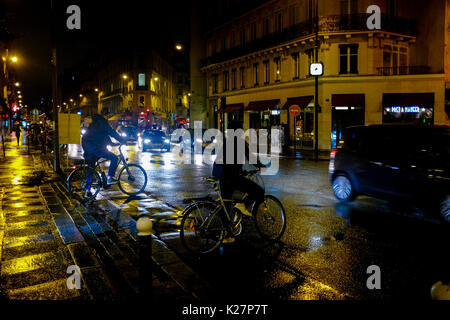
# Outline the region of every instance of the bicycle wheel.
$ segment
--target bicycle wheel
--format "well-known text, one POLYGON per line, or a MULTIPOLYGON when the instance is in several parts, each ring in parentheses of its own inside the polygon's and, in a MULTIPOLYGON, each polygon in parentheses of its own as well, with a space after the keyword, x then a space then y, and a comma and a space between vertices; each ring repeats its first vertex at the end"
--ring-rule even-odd
POLYGON ((210 253, 219 247, 224 238, 226 231, 220 212, 216 212, 217 204, 210 202, 198 202, 193 204, 192 204, 186 209, 181 222, 180 233, 181 242, 187 250, 195 254, 206 254, 210 253))
POLYGON ((90 167, 86 166, 82 166, 74 170, 69 176, 67 180, 67 185, 70 196, 72 197, 76 195, 81 198, 88 200, 92 200, 96 197, 100 190, 102 186, 102 181, 97 171, 90 167))
POLYGON ((259 204, 258 208, 255 208, 254 213, 254 218, 256 227, 261 236, 265 239, 275 241, 280 239, 283 235, 285 231, 286 227, 286 216, 285 211, 280 201, 275 197, 270 195, 266 195, 263 202, 259 204))
POLYGON ((119 174, 118 185, 122 192, 128 195, 136 195, 142 192, 146 188, 147 182, 147 175, 144 169, 140 165, 134 164, 128 164, 126 168, 125 165, 121 170, 119 174))

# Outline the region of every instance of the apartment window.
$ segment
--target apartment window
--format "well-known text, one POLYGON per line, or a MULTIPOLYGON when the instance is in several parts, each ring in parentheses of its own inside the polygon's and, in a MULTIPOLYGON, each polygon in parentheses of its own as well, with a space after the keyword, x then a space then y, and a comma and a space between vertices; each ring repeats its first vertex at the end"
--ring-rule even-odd
POLYGON ((217 74, 213 74, 212 76, 213 86, 213 93, 217 93, 218 91, 218 76, 217 74))
POLYGON ((315 54, 314 49, 309 49, 305 51, 306 56, 307 54, 308 60, 308 66, 307 64, 308 73, 309 75, 309 70, 311 63, 313 63, 315 60, 315 54))
POLYGON ((236 32, 233 31, 232 34, 232 42, 231 47, 235 47, 236 45, 236 32))
POLYGON ((138 76, 138 86, 141 87, 145 87, 146 80, 145 73, 139 73, 138 76))
POLYGON ((358 72, 358 47, 357 43, 352 45, 340 45, 340 74, 357 74, 358 72))
POLYGON ((245 88, 245 67, 241 67, 240 70, 240 76, 241 88, 245 88))
POLYGON ((244 45, 246 41, 246 31, 247 30, 243 29, 241 31, 241 45, 244 45))
POLYGON ((270 62, 271 61, 267 60, 263 62, 264 64, 264 84, 266 85, 270 83, 270 62))
POLYGON ((259 64, 257 63, 253 65, 253 69, 254 85, 256 86, 260 83, 258 82, 259 76, 259 64))
POLYGON ((224 36, 222 40, 222 50, 225 51, 227 49, 226 44, 226 36, 224 36))
POLYGON ((252 24, 252 40, 255 40, 257 37, 257 26, 256 22, 252 24))
POLYGON ((343 15, 356 14, 358 13, 358 0, 341 0, 341 12, 343 15))
POLYGON ((281 80, 281 60, 279 57, 274 59, 275 67, 275 82, 280 82, 281 80))
POLYGON ((298 7, 296 6, 291 6, 289 9, 289 25, 291 26, 295 25, 297 21, 297 17, 298 7))
POLYGON ((386 3, 386 14, 389 16, 396 16, 397 14, 397 5, 396 0, 387 0, 386 3))
POLYGON ((269 34, 270 28, 270 21, 268 17, 266 19, 265 17, 263 29, 264 35, 265 36, 269 34))
POLYGON ((276 28, 275 32, 281 32, 282 30, 282 12, 278 12, 276 15, 275 28, 276 28))
POLYGON ((232 71, 232 89, 235 90, 237 85, 237 71, 238 70, 234 69, 232 71))
POLYGON ((228 91, 229 89, 229 72, 227 71, 226 70, 223 74, 223 91, 228 91))
POLYGON ((385 45, 383 48, 383 59, 384 75, 396 75, 407 74, 408 72, 407 68, 408 64, 408 48, 404 47, 385 45))
POLYGON ((311 21, 312 21, 314 17, 314 13, 315 9, 313 0, 309 0, 308 11, 308 20, 311 21))
POLYGON ((299 53, 296 53, 292 55, 293 63, 293 67, 294 75, 293 80, 298 80, 300 77, 300 62, 299 53))

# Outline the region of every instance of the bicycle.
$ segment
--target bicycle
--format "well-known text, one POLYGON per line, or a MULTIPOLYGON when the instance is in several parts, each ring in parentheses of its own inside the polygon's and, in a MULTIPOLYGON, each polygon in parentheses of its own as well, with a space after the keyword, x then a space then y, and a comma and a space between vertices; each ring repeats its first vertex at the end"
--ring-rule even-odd
MULTIPOLYGON (((186 199, 189 204, 183 212, 180 228, 180 234, 181 242, 187 250, 195 254, 199 255, 211 253, 221 245, 226 237, 231 236, 235 237, 241 234, 243 213, 234 206, 239 203, 243 203, 246 195, 236 197, 233 195, 232 199, 223 199, 217 179, 211 177, 204 180, 213 184, 214 188, 217 193, 218 197, 215 201, 209 198, 186 199), (231 203, 231 212, 228 212, 226 202, 231 203)), ((278 241, 284 234, 286 227, 286 216, 284 208, 281 202, 275 197, 271 195, 265 195, 263 201, 255 209, 255 201, 252 205, 252 216, 257 230, 260 235, 267 240, 274 241, 278 241)), ((248 172, 249 177, 254 177, 259 170, 248 172)), ((258 174, 259 179, 251 179, 258 181, 263 181, 258 174)))
MULTIPOLYGON (((106 173, 101 169, 101 164, 109 160, 99 160, 96 161, 94 168, 90 167, 83 159, 83 164, 71 172, 67 179, 67 184, 69 193, 72 197, 76 194, 88 201, 94 200, 102 188, 107 189, 108 187, 106 173)), ((123 167, 119 170, 118 183, 119 189, 124 193, 131 196, 141 193, 146 187, 148 179, 147 175, 143 167, 137 164, 128 164, 126 159, 121 149, 123 145, 119 145, 119 165, 123 162, 123 167)))

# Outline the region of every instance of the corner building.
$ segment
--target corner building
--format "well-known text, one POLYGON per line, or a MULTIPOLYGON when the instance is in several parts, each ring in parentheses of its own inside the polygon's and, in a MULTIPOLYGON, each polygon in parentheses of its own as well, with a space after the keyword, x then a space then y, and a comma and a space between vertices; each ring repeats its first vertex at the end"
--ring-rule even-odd
MULTIPOLYGON (((208 29, 204 35, 206 51, 201 63, 201 70, 206 76, 208 109, 213 111, 214 122, 224 121, 226 126, 231 120, 240 123, 244 129, 253 128, 258 129, 283 128, 286 143, 297 148, 312 149, 314 145, 314 77, 309 76, 309 65, 315 61, 315 33, 314 22, 318 11, 320 47, 317 60, 324 64, 324 74, 319 79, 319 91, 318 102, 321 108, 318 119, 319 133, 319 150, 329 150, 335 147, 345 127, 353 125, 410 122, 429 124, 449 124, 449 109, 445 107, 446 69, 445 55, 448 36, 446 30, 449 1, 437 0, 426 1, 406 0, 332 0, 274 0, 267 1, 237 17, 232 18, 208 29), (369 30, 367 26, 367 8, 371 5, 378 5, 381 10, 381 30, 369 30), (300 109, 300 115, 290 115, 289 108, 296 104, 300 109), (220 97, 226 97, 226 106, 219 107, 220 97)), ((229 7, 239 6, 240 0, 226 2, 229 7)))

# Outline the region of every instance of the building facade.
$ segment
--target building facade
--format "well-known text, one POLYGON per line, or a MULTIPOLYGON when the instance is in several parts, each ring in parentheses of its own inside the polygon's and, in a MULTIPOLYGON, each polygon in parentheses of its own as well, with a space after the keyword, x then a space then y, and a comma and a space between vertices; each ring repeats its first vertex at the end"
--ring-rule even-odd
POLYGON ((448 111, 445 107, 446 79, 447 69, 446 48, 448 33, 448 1, 384 0, 343 0, 339 1, 319 0, 275 0, 266 2, 242 15, 209 30, 204 34, 205 48, 205 58, 201 62, 201 70, 206 77, 207 109, 212 111, 212 117, 227 124, 231 121, 239 123, 244 129, 251 128, 259 129, 282 128, 288 144, 307 149, 314 147, 314 79, 308 71, 312 62, 323 62, 324 74, 319 79, 318 103, 321 109, 318 118, 319 150, 328 150, 335 147, 341 136, 343 128, 353 125, 404 122, 413 122, 431 124, 450 124, 448 111), (381 8, 381 29, 370 30, 367 26, 367 9, 372 4, 381 8), (320 44, 317 58, 315 54, 315 23, 318 10, 318 37, 320 44), (226 97, 226 105, 219 109, 219 97, 226 97), (301 110, 297 116, 290 113, 293 108, 301 110))
POLYGON ((165 60, 156 51, 150 50, 143 52, 135 52, 126 56, 110 59, 104 64, 99 72, 99 111, 113 121, 126 120, 143 127, 159 128, 169 132, 176 124, 176 75, 174 66, 165 60))

